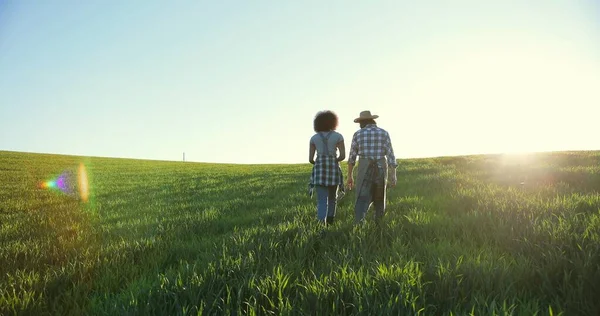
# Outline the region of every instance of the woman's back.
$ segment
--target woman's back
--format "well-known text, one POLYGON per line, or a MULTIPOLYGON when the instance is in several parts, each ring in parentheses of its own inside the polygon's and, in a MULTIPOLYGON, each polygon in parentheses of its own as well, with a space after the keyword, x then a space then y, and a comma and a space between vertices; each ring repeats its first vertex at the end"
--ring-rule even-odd
POLYGON ((330 131, 328 132, 319 132, 310 138, 310 143, 315 145, 316 150, 318 156, 328 155, 329 156, 336 156, 337 143, 343 142, 343 136, 339 133, 335 131, 330 131), (327 144, 324 143, 324 140, 326 140, 327 144))

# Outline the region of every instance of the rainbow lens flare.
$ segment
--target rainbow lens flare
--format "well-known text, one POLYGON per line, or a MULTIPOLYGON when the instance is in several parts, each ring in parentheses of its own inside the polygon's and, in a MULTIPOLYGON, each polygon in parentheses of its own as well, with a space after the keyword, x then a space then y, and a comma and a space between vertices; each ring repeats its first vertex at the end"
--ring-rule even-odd
POLYGON ((52 188, 56 187, 56 182, 54 181, 46 181, 48 182, 43 182, 41 186, 43 188, 52 188))
POLYGON ((55 179, 40 183, 40 188, 46 189, 57 190, 65 194, 73 196, 77 196, 77 192, 79 197, 83 202, 87 202, 89 199, 89 185, 87 172, 84 164, 80 162, 77 172, 69 171, 65 171, 55 179))
POLYGON ((79 187, 79 191, 81 199, 85 202, 87 202, 89 197, 89 186, 87 174, 85 167, 83 163, 80 163, 78 173, 79 187))

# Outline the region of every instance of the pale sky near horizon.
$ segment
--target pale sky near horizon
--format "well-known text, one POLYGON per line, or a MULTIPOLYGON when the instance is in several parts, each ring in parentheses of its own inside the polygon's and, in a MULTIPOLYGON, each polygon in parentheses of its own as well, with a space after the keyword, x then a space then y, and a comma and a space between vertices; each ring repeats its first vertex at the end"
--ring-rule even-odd
POLYGON ((58 0, 32 1, 0 0, 0 150, 167 160, 181 160, 184 151, 188 161, 251 163, 288 163, 307 162, 314 115, 325 108, 337 112, 347 148, 358 125, 351 121, 364 109, 380 115, 379 125, 390 132, 397 158, 526 151, 600 149, 597 127, 600 104, 600 1, 478 1, 174 1, 58 0))

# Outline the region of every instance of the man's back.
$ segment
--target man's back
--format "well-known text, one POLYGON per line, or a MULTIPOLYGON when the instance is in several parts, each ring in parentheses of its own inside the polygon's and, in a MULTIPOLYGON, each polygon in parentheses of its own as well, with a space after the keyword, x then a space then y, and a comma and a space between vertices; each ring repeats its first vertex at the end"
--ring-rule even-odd
POLYGON ((388 132, 374 124, 370 124, 354 133, 350 150, 348 163, 355 163, 357 155, 361 157, 361 159, 367 158, 368 159, 381 159, 387 156, 388 164, 391 166, 395 167, 397 163, 396 162, 391 143, 390 137, 388 132))

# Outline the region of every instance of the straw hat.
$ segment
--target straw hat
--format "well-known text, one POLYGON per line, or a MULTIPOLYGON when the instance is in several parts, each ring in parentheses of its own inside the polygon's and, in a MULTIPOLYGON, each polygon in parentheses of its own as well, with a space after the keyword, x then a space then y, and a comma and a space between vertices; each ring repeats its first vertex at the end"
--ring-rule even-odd
POLYGON ((380 116, 376 115, 372 115, 370 111, 362 111, 359 116, 359 117, 353 120, 355 121, 353 122, 358 123, 363 120, 370 119, 376 119, 380 116))

